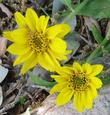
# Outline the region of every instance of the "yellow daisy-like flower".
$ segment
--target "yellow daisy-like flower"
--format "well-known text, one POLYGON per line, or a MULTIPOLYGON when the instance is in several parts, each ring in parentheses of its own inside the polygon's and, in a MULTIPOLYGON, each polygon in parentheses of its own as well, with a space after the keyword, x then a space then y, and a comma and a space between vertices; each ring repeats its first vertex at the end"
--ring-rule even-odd
POLYGON ((66 56, 65 55, 69 52, 66 50, 67 46, 66 42, 62 39, 69 31, 70 33, 70 29, 69 25, 65 24, 58 24, 53 26, 47 27, 48 22, 49 18, 48 15, 46 18, 44 15, 39 17, 37 15, 33 9, 29 8, 26 11, 26 13, 25 18, 20 12, 16 12, 15 14, 15 18, 18 25, 18 27, 16 30, 12 31, 7 31, 3 33, 3 36, 9 40, 13 42, 13 44, 12 45, 8 47, 7 51, 8 51, 13 54, 17 55, 17 58, 14 63, 14 66, 19 64, 23 63, 23 66, 21 70, 21 74, 23 74, 28 70, 35 66, 37 64, 39 64, 46 69, 50 71, 52 71, 56 68, 55 67, 59 66, 59 64, 58 60, 66 60, 66 56))
POLYGON ((103 66, 99 64, 93 65, 88 64, 88 63, 82 65, 78 64, 80 63, 74 62, 72 66, 72 67, 65 66, 58 69, 58 75, 53 75, 50 77, 54 78, 57 83, 50 91, 50 94, 52 94, 56 92, 59 92, 59 94, 56 99, 55 101, 56 105, 60 106, 65 104, 68 103, 73 97, 74 107, 75 109, 80 112, 83 112, 84 108, 89 109, 93 108, 92 107, 92 102, 97 96, 97 89, 99 89, 102 85, 102 83, 100 79, 96 77, 94 76, 96 76, 102 71, 103 67, 103 66))

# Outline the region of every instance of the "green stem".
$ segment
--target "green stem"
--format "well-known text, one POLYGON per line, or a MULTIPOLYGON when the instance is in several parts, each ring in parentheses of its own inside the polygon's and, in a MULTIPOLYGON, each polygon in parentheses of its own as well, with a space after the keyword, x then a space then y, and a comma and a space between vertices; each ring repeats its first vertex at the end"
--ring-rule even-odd
POLYGON ((76 15, 77 15, 78 12, 86 5, 89 0, 85 0, 73 10, 72 11, 62 22, 63 23, 67 22, 70 18, 76 15))

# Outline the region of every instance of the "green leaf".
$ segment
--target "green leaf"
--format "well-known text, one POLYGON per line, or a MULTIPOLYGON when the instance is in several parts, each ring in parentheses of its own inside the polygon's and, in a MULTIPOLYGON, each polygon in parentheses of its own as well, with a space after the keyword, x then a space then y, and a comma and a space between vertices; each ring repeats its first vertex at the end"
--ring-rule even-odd
POLYGON ((28 72, 28 73, 31 78, 32 82, 36 84, 41 86, 52 87, 57 83, 55 82, 49 82, 40 78, 40 77, 33 75, 32 72, 28 72))
POLYGON ((84 0, 83 3, 82 1, 80 5, 79 3, 75 9, 74 10, 71 6, 71 13, 69 13, 67 17, 62 21, 62 23, 66 23, 70 18, 76 16, 76 14, 79 14, 77 13, 81 11, 84 6, 85 8, 85 6, 88 2, 90 0, 84 0))
POLYGON ((110 44, 108 44, 105 48, 105 50, 109 51, 107 52, 110 53, 110 44))
POLYGON ((20 96, 19 98, 19 102, 22 106, 26 101, 26 98, 24 96, 20 96))
POLYGON ((72 1, 70 0, 60 0, 61 2, 69 7, 71 7, 71 5, 72 1))
POLYGON ((77 3, 80 4, 81 1, 79 0, 78 1, 77 3))
POLYGON ((102 18, 110 18, 110 0, 89 0, 85 6, 78 12, 78 15, 81 15, 88 16, 101 19, 102 18))
POLYGON ((95 40, 96 40, 98 44, 102 44, 101 43, 103 40, 104 39, 99 32, 96 27, 97 26, 93 26, 91 29, 93 35, 95 40))

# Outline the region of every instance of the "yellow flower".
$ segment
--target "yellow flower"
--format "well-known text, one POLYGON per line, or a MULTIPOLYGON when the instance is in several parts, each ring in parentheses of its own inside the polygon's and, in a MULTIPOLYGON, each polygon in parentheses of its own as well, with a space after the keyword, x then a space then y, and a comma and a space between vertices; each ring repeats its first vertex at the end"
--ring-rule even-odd
POLYGON ((56 99, 55 101, 56 105, 60 106, 65 104, 68 103, 73 97, 74 107, 77 111, 81 112, 85 109, 83 108, 90 109, 92 108, 92 102, 97 96, 97 89, 99 89, 102 85, 102 83, 100 79, 96 77, 94 76, 96 76, 102 71, 103 67, 103 66, 99 64, 93 65, 89 65, 91 64, 86 63, 82 65, 76 62, 74 62, 72 66, 72 67, 65 66, 58 69, 58 75, 53 75, 50 77, 54 78, 57 83, 50 91, 50 94, 52 94, 56 92, 59 92, 59 94, 56 99))
POLYGON ((39 17, 37 15, 33 9, 29 8, 26 11, 26 13, 25 18, 20 12, 16 12, 15 14, 15 18, 18 25, 18 28, 15 30, 11 31, 7 31, 3 33, 4 38, 5 37, 9 40, 13 42, 13 44, 12 45, 8 47, 7 51, 8 51, 13 54, 17 55, 17 58, 14 63, 14 66, 19 64, 23 63, 23 66, 21 70, 21 74, 23 74, 28 70, 35 66, 37 64, 39 64, 46 69, 50 71, 53 71, 55 68, 55 66, 59 66, 59 60, 66 60, 66 54, 69 52, 66 50, 67 46, 66 42, 62 39, 69 31, 70 33, 70 27, 66 24, 58 24, 53 26, 47 27, 48 22, 49 18, 48 15, 46 18, 44 15, 39 17))

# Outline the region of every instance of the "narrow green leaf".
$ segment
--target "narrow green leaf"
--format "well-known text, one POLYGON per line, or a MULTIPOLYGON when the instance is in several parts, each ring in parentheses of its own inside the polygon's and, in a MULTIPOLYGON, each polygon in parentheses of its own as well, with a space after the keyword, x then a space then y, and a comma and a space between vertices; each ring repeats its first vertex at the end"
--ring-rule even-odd
POLYGON ((28 72, 28 73, 31 78, 32 82, 36 84, 41 86, 52 87, 57 83, 55 82, 49 82, 40 78, 40 77, 33 75, 32 72, 28 72))
POLYGON ((106 46, 105 49, 106 50, 107 50, 109 54, 110 52, 110 44, 106 46))
POLYGON ((70 0, 60 0, 61 2, 69 7, 71 7, 71 5, 72 1, 70 0))
POLYGON ((103 38, 95 26, 94 25, 91 29, 93 35, 95 40, 96 40, 98 44, 102 44, 101 43, 103 40, 103 38))
MULTIPOLYGON (((101 47, 99 47, 95 49, 90 55, 87 59, 86 62, 91 63, 91 62, 93 59, 98 57, 102 55, 102 52, 101 47)), ((109 35, 110 37, 110 28, 109 28, 105 38, 103 40, 100 45, 100 46, 105 47, 107 44, 110 38, 109 35)))

